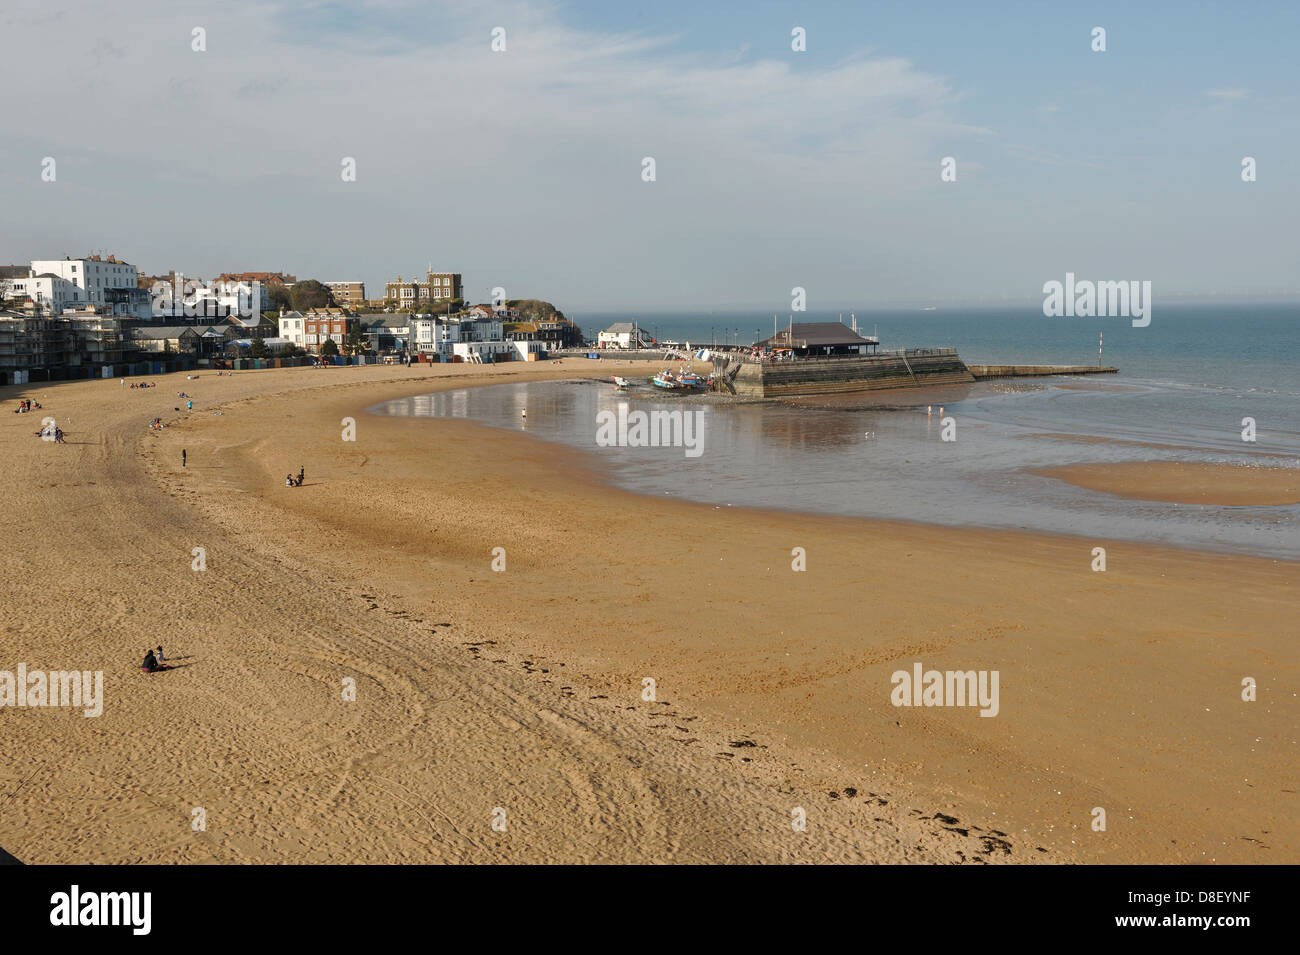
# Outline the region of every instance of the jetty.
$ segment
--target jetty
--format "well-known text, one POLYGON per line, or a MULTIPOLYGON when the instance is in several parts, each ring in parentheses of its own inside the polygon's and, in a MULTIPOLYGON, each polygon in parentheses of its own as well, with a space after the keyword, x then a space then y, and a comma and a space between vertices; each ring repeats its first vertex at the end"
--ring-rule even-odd
POLYGON ((1119 372, 1117 367, 1086 365, 967 365, 975 380, 1065 375, 1112 374, 1119 372))
MULTIPOLYGON (((1116 373, 1117 368, 1088 365, 1026 365, 1022 364, 966 365, 954 347, 939 347, 880 350, 878 337, 864 335, 842 322, 792 323, 769 338, 749 346, 727 346, 685 350, 669 347, 654 351, 626 349, 603 352, 626 359, 690 360, 697 357, 712 364, 713 390, 745 398, 778 398, 852 393, 878 390, 970 384, 987 379, 1116 373)), ((588 357, 601 357, 601 352, 589 352, 588 357)))
POLYGON ((780 397, 857 392, 882 389, 974 383, 975 379, 953 348, 909 349, 872 355, 772 360, 757 360, 747 356, 711 353, 716 388, 743 397, 780 397))
POLYGON ((954 348, 915 348, 880 352, 878 337, 862 335, 855 329, 838 322, 792 324, 748 349, 709 353, 714 369, 715 389, 740 396, 765 398, 846 393, 883 389, 974 383, 974 378, 954 348))

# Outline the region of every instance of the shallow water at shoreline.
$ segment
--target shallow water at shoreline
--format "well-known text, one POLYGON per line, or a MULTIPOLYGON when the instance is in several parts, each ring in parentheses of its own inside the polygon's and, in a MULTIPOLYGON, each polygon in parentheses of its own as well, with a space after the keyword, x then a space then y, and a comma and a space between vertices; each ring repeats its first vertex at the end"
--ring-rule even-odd
POLYGON ((943 525, 1022 529, 1300 560, 1300 505, 1228 507, 1135 500, 1075 486, 1029 471, 1066 465, 1158 460, 1292 468, 1300 464, 1300 434, 1261 428, 1256 444, 1241 441, 1240 419, 1254 407, 1248 395, 1221 389, 1112 378, 996 382, 926 394, 913 391, 878 392, 860 406, 832 407, 786 402, 683 401, 654 393, 644 384, 624 393, 601 381, 534 382, 460 389, 382 403, 369 410, 390 415, 467 419, 589 451, 612 484, 636 492, 728 506, 758 507, 830 515, 898 519, 943 525), (597 442, 601 412, 611 419, 637 411, 699 413, 698 455, 683 447, 606 447, 597 442), (955 424, 956 441, 944 441, 938 403, 928 415, 926 405, 936 398, 955 424))

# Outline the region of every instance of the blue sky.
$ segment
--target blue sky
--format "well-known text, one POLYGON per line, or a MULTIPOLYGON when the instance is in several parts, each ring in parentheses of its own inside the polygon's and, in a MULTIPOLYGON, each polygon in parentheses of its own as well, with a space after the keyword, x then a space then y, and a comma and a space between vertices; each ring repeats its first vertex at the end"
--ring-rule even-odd
POLYGON ((806 287, 810 310, 1040 300, 1042 284, 1072 271, 1084 278, 1152 280, 1157 301, 1227 295, 1300 298, 1296 229, 1300 204, 1300 75, 1293 46, 1300 29, 1300 4, 995 4, 990 10, 959 3, 529 3, 525 2, 207 3, 139 0, 129 17, 101 4, 11 0, 0 13, 0 29, 16 41, 0 64, 0 80, 27 105, 0 141, 0 261, 111 250, 149 272, 281 269, 322 279, 362 279, 375 295, 386 278, 433 268, 461 271, 476 300, 494 286, 577 310, 742 307, 787 312, 792 286, 806 287), (939 161, 956 158, 957 182, 940 182, 939 161), (1258 182, 1241 182, 1242 157, 1257 159, 1258 182), (793 26, 807 30, 807 53, 789 49, 793 26), (340 181, 341 158, 357 159, 357 181, 340 181), (1089 50, 1094 26, 1107 29, 1107 52, 1089 50), (491 52, 490 30, 506 29, 507 51, 491 52), (57 160, 57 181, 41 182, 41 160, 57 160), (642 157, 655 157, 657 180, 641 181, 642 157), (191 50, 193 27, 207 29, 207 51, 191 50))

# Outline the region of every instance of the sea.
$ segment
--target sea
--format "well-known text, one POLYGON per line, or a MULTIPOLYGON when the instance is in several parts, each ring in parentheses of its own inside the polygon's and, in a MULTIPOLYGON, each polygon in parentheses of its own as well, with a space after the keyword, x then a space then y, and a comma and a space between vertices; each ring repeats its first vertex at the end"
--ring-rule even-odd
MULTIPOLYGON (((858 331, 879 336, 882 349, 953 346, 968 364, 1097 364, 1099 359, 1119 374, 991 381, 937 389, 901 389, 848 398, 755 402, 663 395, 641 380, 629 391, 618 391, 606 380, 520 383, 462 389, 384 403, 370 410, 385 414, 462 418, 582 449, 610 483, 642 494, 711 504, 963 526, 1063 533, 1099 540, 1118 539, 1293 560, 1300 559, 1300 506, 1221 506, 1137 500, 1078 487, 1035 471, 1059 466, 1137 461, 1198 462, 1256 467, 1300 468, 1300 307, 1293 304, 1157 306, 1147 327, 1134 327, 1127 318, 1047 318, 1038 307, 857 313, 858 331), (698 414, 698 448, 609 446, 600 424, 619 414, 663 410, 698 414)), ((588 335, 616 321, 637 321, 660 339, 690 342, 693 347, 750 342, 771 333, 771 315, 684 313, 578 316, 588 335)), ((801 321, 838 321, 841 315, 808 313, 801 321)), ((619 375, 615 359, 605 356, 601 369, 619 375)))

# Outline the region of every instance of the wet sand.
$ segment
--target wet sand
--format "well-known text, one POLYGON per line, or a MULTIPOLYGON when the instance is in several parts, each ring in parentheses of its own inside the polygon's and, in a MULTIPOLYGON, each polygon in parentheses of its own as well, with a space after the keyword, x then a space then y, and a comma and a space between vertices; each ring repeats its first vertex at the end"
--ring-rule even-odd
POLYGON ((5 812, 0 817, 0 843, 24 862, 833 861, 918 862, 1297 862, 1296 808, 1297 663, 1292 647, 1298 565, 1100 541, 815 517, 647 499, 604 485, 594 456, 469 422, 367 416, 376 401, 471 383, 635 372, 627 366, 571 360, 563 365, 293 370, 166 377, 143 393, 100 381, 3 391, 37 395, 69 435, 64 447, 38 441, 28 416, 2 415, 0 438, 12 472, 13 527, 3 551, 4 667, 105 669, 105 715, 94 720, 64 710, 6 710, 5 812), (1000 712, 890 705, 892 672, 924 668, 1000 671, 1000 712), (144 648, 162 642, 183 668, 147 677, 137 669, 144 648), (172 412, 180 389, 196 396, 194 415, 172 412), (1095 545, 1108 547, 1108 571, 1090 570, 1095 545), (1241 702, 1242 677, 1258 681, 1258 702, 1241 702), (285 489, 282 477, 302 465, 305 486, 285 489), (144 425, 158 413, 176 424, 157 434, 144 425), (1093 807, 1107 809, 1107 831, 1092 831, 1093 807), (794 547, 807 551, 807 571, 790 569, 794 547), (341 441, 345 417, 356 421, 356 442, 341 441), (194 547, 205 547, 206 570, 192 570, 194 547), (194 808, 206 809, 206 830, 192 830, 194 808))
POLYGON ((1284 506, 1300 503, 1300 467, 1253 467, 1223 464, 1147 461, 1082 465, 1037 469, 1033 473, 1062 480, 1073 485, 1133 499, 1218 506, 1284 506))

